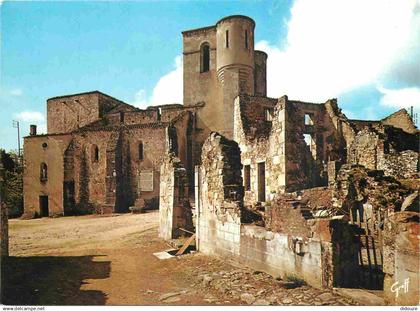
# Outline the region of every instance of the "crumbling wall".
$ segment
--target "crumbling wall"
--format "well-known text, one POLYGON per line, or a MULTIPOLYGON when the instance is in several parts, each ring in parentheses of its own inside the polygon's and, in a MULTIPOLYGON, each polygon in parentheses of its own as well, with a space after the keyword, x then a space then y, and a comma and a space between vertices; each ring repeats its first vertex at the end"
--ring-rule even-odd
POLYGON ((381 223, 386 216, 394 212, 400 211, 405 198, 412 192, 407 188, 394 178, 384 175, 383 171, 373 170, 369 170, 362 166, 352 165, 347 164, 342 166, 338 173, 337 180, 333 188, 333 208, 337 214, 348 214, 353 222, 357 222, 358 218, 361 222, 365 222, 364 218, 371 223, 381 223))
POLYGON ((311 237, 310 227, 302 214, 301 206, 300 202, 290 200, 283 196, 280 196, 275 200, 268 206, 266 206, 265 225, 266 229, 274 232, 278 232, 287 234, 292 236, 307 237, 311 237))
POLYGON ((418 173, 419 159, 419 145, 418 134, 411 134, 390 126, 377 126, 373 127, 365 127, 357 133, 348 151, 348 163, 362 165, 369 169, 376 169, 385 171, 385 175, 392 176, 399 178, 406 178, 411 177, 418 173))
POLYGON ((414 134, 419 131, 418 130, 415 125, 412 119, 408 113, 406 109, 402 109, 381 120, 381 123, 385 125, 390 125, 399 128, 408 133, 414 134))
POLYGON ((418 305, 419 301, 419 286, 420 282, 419 273, 419 260, 420 256, 419 243, 419 212, 398 212, 386 219, 384 226, 383 239, 383 253, 384 260, 383 269, 385 274, 384 285, 384 295, 387 302, 393 305, 418 305))
POLYGON ((160 184, 159 217, 159 236, 164 239, 167 240, 179 237, 183 232, 178 229, 181 228, 188 230, 193 230, 192 217, 192 213, 188 198, 188 184, 187 173, 180 160, 171 154, 168 154, 165 158, 161 166, 160 176, 161 176, 160 184))
MULTIPOLYGON (((284 191, 286 183, 285 160, 285 150, 284 121, 285 117, 284 110, 284 105, 280 104, 276 105, 277 100, 269 98, 255 96, 241 95, 235 99, 234 114, 234 140, 239 144, 241 151, 241 161, 244 166, 249 165, 250 171, 250 184, 249 188, 245 190, 244 204, 248 206, 254 204, 259 201, 258 194, 258 182, 259 184, 258 167, 258 163, 264 163, 265 169, 265 186, 264 201, 271 199, 272 194, 284 191), (267 108, 272 112, 272 121, 266 121, 267 108)), ((242 176, 245 178, 243 171, 242 176)))
POLYGON ((240 151, 238 146, 235 142, 228 140, 219 134, 213 132, 203 145, 202 158, 202 163, 196 184, 200 185, 198 201, 199 199, 196 224, 197 222, 197 239, 200 251, 209 254, 224 256, 239 255, 240 224, 243 193, 242 179, 241 174, 240 151))
POLYGON ((213 133, 203 145, 202 162, 196 183, 199 187, 196 191, 198 204, 197 221, 197 244, 200 251, 212 255, 233 258, 255 269, 282 277, 292 276, 303 279, 312 286, 321 287, 330 287, 339 282, 338 277, 340 271, 347 276, 352 274, 341 265, 347 262, 340 257, 340 247, 355 250, 350 244, 349 240, 333 236, 335 232, 344 232, 348 229, 346 221, 336 220, 314 220, 303 225, 306 220, 301 217, 299 225, 295 213, 277 213, 278 217, 290 217, 283 220, 282 226, 277 227, 278 232, 274 232, 260 226, 241 223, 245 211, 242 205, 242 178, 240 174, 241 166, 239 160, 240 152, 237 144, 224 138, 217 133, 213 133), (285 227, 287 220, 296 222, 296 226, 285 227), (319 225, 319 221, 324 222, 323 226, 319 225), (333 226, 338 221, 340 225, 333 226))
POLYGON ((235 99, 234 108, 234 140, 238 142, 241 150, 241 159, 244 167, 250 166, 250 187, 245 190, 245 205, 252 205, 262 200, 258 194, 258 163, 265 163, 265 201, 270 201, 277 193, 289 192, 316 186, 326 185, 328 177, 327 161, 334 161, 338 164, 346 160, 346 139, 352 139, 354 133, 345 116, 340 113, 335 100, 331 100, 324 104, 315 104, 289 100, 286 96, 276 99, 254 96, 240 95, 235 99), (345 135, 352 138, 344 138, 345 135))

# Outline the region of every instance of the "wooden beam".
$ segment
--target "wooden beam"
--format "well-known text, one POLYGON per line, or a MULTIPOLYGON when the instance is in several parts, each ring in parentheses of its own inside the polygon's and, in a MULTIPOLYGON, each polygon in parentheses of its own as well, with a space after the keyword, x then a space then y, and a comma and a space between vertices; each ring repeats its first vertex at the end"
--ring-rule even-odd
POLYGON ((195 240, 195 236, 196 236, 194 233, 193 235, 189 237, 182 247, 180 248, 176 254, 176 256, 182 255, 186 250, 191 243, 195 240))

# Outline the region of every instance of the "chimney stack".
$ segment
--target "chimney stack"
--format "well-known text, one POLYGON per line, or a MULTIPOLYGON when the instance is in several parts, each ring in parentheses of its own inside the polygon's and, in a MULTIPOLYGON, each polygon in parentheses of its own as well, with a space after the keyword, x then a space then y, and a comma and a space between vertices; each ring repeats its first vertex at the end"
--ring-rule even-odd
POLYGON ((30 125, 30 136, 34 136, 37 135, 37 126, 35 125, 30 125))

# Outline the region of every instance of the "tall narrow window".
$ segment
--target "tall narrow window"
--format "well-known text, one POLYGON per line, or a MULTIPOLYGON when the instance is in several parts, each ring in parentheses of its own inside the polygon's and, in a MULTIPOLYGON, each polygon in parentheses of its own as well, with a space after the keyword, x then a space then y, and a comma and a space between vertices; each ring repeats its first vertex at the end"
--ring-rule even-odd
POLYGON ((124 123, 124 121, 125 117, 124 112, 121 111, 120 114, 120 123, 124 123))
POLYGON ((203 72, 207 72, 209 71, 210 63, 210 47, 208 43, 204 43, 201 47, 201 67, 200 71, 203 72))
POLYGON ((48 178, 48 171, 47 164, 43 162, 42 164, 41 162, 40 169, 40 181, 42 182, 46 182, 48 178))
POLYGON ((97 145, 92 145, 91 148, 91 161, 94 162, 98 162, 99 160, 99 149, 97 145))
POLYGON ((143 144, 142 142, 139 142, 138 147, 138 158, 140 161, 144 159, 144 155, 143 144))
POLYGON ((248 30, 245 30, 245 48, 248 49, 248 30))
POLYGON ((97 162, 99 161, 99 148, 96 146, 95 145, 94 152, 94 161, 97 162))
POLYGON ((227 29, 225 35, 226 48, 229 48, 229 32, 227 29))
POLYGON ((245 165, 244 168, 244 185, 245 191, 249 191, 250 189, 250 165, 245 165))

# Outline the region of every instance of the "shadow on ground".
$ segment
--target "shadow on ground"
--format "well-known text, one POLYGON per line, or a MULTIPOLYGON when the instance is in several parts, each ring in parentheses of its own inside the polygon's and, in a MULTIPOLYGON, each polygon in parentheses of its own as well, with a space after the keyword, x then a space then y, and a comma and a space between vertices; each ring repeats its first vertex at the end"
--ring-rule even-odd
POLYGON ((110 261, 97 261, 98 256, 35 256, 33 257, 10 257, 2 259, 1 266, 1 289, 2 293, 1 302, 8 305, 104 305, 107 298, 103 292, 94 290, 82 290, 81 287, 89 279, 104 279, 109 277, 110 271, 110 261))

